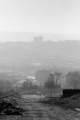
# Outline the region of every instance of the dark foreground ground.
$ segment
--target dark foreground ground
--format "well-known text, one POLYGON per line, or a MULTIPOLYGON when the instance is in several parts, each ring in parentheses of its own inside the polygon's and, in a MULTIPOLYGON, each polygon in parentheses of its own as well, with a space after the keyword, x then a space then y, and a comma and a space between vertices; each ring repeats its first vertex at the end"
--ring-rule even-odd
POLYGON ((25 111, 24 112, 22 115, 0 115, 0 120, 80 120, 80 113, 79 111, 75 111, 72 109, 64 109, 63 107, 56 105, 45 104, 41 102, 36 101, 36 99, 32 99, 32 97, 26 97, 25 99, 19 100, 18 101, 20 102, 20 106, 23 108, 24 108, 25 111))

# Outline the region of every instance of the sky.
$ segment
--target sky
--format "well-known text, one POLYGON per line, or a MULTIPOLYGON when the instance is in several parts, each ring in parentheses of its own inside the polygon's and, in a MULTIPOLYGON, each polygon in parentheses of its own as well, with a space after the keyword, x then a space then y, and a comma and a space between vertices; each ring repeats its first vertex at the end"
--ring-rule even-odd
POLYGON ((61 34, 70 34, 74 35, 74 33, 76 38, 76 34, 78 34, 78 38, 80 38, 80 4, 80 0, 0 0, 0 31, 17 32, 35 32, 44 33, 61 34))

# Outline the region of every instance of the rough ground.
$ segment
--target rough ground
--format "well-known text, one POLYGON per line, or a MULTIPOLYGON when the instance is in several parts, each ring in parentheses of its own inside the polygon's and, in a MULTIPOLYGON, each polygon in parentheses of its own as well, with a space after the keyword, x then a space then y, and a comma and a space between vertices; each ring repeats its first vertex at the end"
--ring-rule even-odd
POLYGON ((69 109, 66 109, 66 110, 60 107, 56 106, 52 106, 43 104, 38 102, 34 99, 30 98, 25 98, 27 99, 23 99, 21 100, 17 99, 18 103, 19 102, 21 106, 22 107, 26 110, 25 111, 22 116, 20 116, 14 115, 16 116, 10 115, 0 115, 0 120, 80 120, 80 112, 73 111, 69 109))

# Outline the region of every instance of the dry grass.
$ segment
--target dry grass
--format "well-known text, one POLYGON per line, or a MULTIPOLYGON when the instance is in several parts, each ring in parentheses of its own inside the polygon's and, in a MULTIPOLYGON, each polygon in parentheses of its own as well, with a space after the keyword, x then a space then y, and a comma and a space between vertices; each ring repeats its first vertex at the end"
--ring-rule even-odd
POLYGON ((58 106, 52 105, 54 106, 50 105, 43 104, 34 100, 30 98, 29 100, 29 98, 27 99, 28 98, 20 100, 17 102, 20 102, 21 108, 22 106, 25 110, 24 114, 21 116, 8 116, 2 115, 0 116, 0 120, 80 120, 80 113, 72 110, 70 109, 64 109, 58 106))

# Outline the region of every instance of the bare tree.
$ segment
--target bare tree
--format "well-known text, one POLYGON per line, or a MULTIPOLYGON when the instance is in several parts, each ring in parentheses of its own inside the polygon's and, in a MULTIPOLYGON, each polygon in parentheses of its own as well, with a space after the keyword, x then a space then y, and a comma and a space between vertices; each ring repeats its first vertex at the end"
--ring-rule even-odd
POLYGON ((61 78, 62 73, 60 72, 55 72, 54 74, 56 85, 58 85, 58 83, 61 78))
POLYGON ((50 96, 52 96, 53 92, 53 90, 54 90, 56 86, 55 81, 54 74, 50 74, 47 80, 44 84, 44 88, 48 90, 50 96))
POLYGON ((66 83, 68 88, 77 89, 79 89, 80 87, 80 72, 76 71, 72 72, 69 72, 66 76, 66 83))

